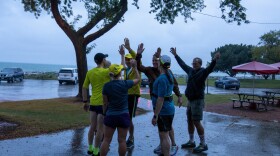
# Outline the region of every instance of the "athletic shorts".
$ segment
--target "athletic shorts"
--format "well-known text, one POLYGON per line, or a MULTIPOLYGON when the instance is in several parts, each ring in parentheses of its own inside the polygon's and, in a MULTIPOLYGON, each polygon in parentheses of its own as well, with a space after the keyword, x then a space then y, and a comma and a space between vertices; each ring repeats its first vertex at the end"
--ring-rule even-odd
POLYGON ((89 110, 97 113, 98 114, 103 114, 103 109, 102 105, 100 106, 93 106, 91 104, 89 110))
POLYGON ((137 107, 139 95, 128 95, 128 105, 129 113, 131 120, 134 116, 135 118, 135 115, 137 107))
POLYGON ((166 132, 171 131, 172 127, 172 123, 173 121, 174 115, 159 115, 158 117, 157 124, 159 132, 166 132))
POLYGON ((204 104, 204 99, 200 99, 196 100, 188 101, 187 112, 186 112, 188 120, 190 120, 199 121, 203 119, 203 110, 205 103, 204 104))
POLYGON ((106 115, 104 118, 104 125, 105 125, 114 129, 118 127, 123 128, 129 128, 130 126, 130 117, 128 113, 123 113, 125 114, 115 115, 106 115))

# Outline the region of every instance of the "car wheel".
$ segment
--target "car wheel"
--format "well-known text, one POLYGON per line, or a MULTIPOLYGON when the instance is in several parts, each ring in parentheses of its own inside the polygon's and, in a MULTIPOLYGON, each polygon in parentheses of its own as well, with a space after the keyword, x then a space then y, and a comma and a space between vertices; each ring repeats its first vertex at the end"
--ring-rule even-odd
POLYGON ((239 90, 239 87, 234 88, 237 90, 239 90))
POLYGON ((19 78, 20 82, 23 80, 23 76, 22 76, 19 78))
POLYGON ((218 84, 214 84, 216 85, 214 86, 218 88, 218 84))
POLYGON ((62 81, 59 81, 59 84, 62 84, 62 81))
POLYGON ((223 89, 227 89, 227 88, 225 84, 223 84, 223 89))
POLYGON ((11 83, 12 83, 16 80, 15 79, 13 76, 11 79, 11 83))

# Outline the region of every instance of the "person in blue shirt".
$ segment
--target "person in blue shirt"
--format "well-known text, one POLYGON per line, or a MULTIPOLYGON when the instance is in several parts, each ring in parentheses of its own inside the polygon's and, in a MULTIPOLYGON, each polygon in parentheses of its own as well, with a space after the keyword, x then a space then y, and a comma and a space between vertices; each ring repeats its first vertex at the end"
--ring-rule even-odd
POLYGON ((118 137, 119 149, 118 151, 120 156, 125 156, 126 152, 126 138, 128 130, 130 126, 130 119, 128 107, 128 89, 139 83, 140 79, 139 73, 137 69, 137 65, 135 60, 132 60, 131 63, 136 73, 136 78, 132 80, 121 80, 121 72, 123 69, 123 65, 113 64, 109 67, 110 77, 111 75, 111 81, 105 84, 103 88, 103 113, 105 114, 104 121, 104 138, 101 146, 100 155, 103 156, 107 155, 109 149, 109 145, 112 139, 114 133, 117 128, 118 133, 118 137))
POLYGON ((161 151, 163 155, 170 155, 170 147, 171 145, 169 137, 169 132, 172 128, 172 124, 174 116, 175 110, 174 104, 172 96, 172 92, 174 85, 174 78, 169 70, 171 62, 171 58, 170 57, 166 55, 162 55, 159 60, 159 65, 160 75, 155 81, 153 85, 152 98, 152 102, 154 111, 154 115, 152 119, 152 123, 154 126, 158 126, 159 135, 160 137, 161 151))

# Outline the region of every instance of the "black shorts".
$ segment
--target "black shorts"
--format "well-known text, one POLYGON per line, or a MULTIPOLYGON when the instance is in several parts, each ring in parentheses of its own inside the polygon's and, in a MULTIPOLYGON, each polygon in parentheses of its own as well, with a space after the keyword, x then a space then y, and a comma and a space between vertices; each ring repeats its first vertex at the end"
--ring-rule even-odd
POLYGON ((158 118, 157 123, 159 132, 164 132, 171 131, 172 127, 172 123, 173 121, 174 115, 159 115, 158 118))
POLYGON ((139 95, 128 95, 128 105, 129 113, 131 120, 134 116, 135 118, 135 115, 137 107, 139 95))
POLYGON ((125 114, 115 115, 108 115, 104 117, 104 125, 105 125, 114 129, 118 128, 116 127, 125 128, 129 128, 130 126, 130 121, 129 114, 127 113, 123 113, 125 114))
POLYGON ((103 114, 103 106, 102 105, 100 106, 93 106, 91 104, 89 110, 97 113, 98 114, 103 114))

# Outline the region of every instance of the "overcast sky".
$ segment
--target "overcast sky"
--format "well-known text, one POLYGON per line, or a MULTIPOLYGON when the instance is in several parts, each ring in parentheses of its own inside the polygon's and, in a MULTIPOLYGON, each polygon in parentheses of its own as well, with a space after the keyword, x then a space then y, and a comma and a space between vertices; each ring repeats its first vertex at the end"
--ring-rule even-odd
MULTIPOLYGON (((125 37, 129 38, 133 49, 136 49, 138 44, 143 42, 145 47, 143 62, 144 65, 151 65, 151 57, 158 47, 162 47, 162 54, 172 55, 169 52, 170 47, 177 47, 177 52, 189 65, 194 57, 201 57, 204 62, 203 66, 205 66, 206 62, 211 60, 210 54, 215 48, 229 44, 239 44, 256 45, 259 41, 260 36, 272 30, 279 30, 280 24, 243 24, 239 26, 235 23, 227 24, 224 20, 195 13, 193 15, 194 21, 188 20, 188 24, 184 22, 183 18, 177 18, 174 24, 159 24, 154 18, 154 14, 149 14, 149 1, 145 0, 146 4, 142 1, 139 2, 140 9, 138 11, 134 6, 130 5, 126 14, 124 23, 120 23, 104 35, 93 42, 97 45, 88 56, 88 65, 91 67, 96 65, 93 62, 94 53, 101 52, 109 54, 109 60, 114 63, 120 63, 120 58, 118 52, 118 46, 123 43, 125 37)), ((0 0, 0 17, 1 21, 0 32, 0 62, 17 62, 32 63, 55 64, 76 65, 75 52, 72 44, 68 38, 49 15, 43 15, 36 19, 33 14, 24 11, 23 6, 20 1, 8 0, 0 0)), ((247 18, 251 21, 263 23, 280 23, 280 0, 243 0, 242 3, 247 9, 247 18)), ((206 8, 201 12, 216 16, 221 16, 219 5, 219 0, 205 0, 206 8)), ((172 56, 172 68, 177 70, 179 67, 172 56)))

